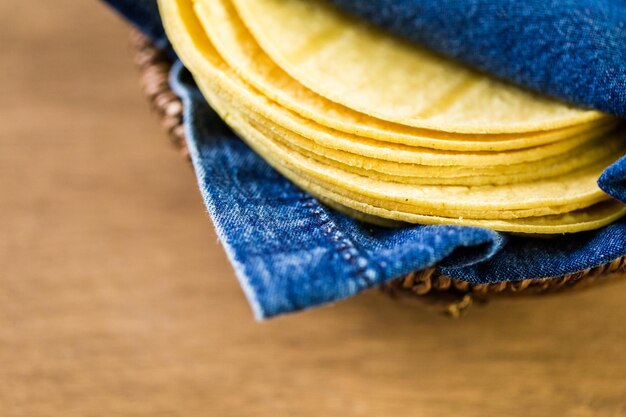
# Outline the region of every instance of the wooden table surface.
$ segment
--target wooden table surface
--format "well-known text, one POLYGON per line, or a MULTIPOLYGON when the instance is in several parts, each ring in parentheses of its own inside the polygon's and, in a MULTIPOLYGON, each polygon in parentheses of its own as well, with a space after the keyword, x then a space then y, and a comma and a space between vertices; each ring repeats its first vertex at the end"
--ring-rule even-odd
POLYGON ((546 297, 493 302, 456 321, 432 314, 414 302, 394 303, 375 291, 337 305, 256 324, 204 210, 191 170, 169 145, 140 94, 127 45, 127 27, 95 0, 0 1, 0 235, 0 417, 175 416, 313 416, 626 416, 626 280, 582 292, 546 297))

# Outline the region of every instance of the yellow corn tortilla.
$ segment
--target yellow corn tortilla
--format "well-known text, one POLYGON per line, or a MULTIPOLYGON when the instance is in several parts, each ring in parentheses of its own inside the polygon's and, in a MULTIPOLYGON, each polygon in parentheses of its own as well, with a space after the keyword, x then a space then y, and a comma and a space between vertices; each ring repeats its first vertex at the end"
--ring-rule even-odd
POLYGON ((273 166, 289 179, 326 203, 352 216, 368 222, 389 226, 396 225, 385 220, 411 223, 428 224, 451 224, 469 226, 487 227, 495 230, 520 233, 539 234, 571 233, 594 229, 613 222, 626 214, 626 206, 611 199, 603 201, 586 208, 560 214, 505 220, 490 220, 473 219, 460 216, 454 217, 445 217, 434 215, 427 215, 405 212, 378 206, 375 200, 359 198, 354 199, 325 187, 315 180, 303 175, 294 169, 281 158, 277 158, 273 149, 269 149, 261 142, 257 142, 259 132, 237 119, 236 113, 225 109, 228 107, 216 100, 210 102, 247 142, 273 166))
MULTIPOLYGON (((355 111, 326 99, 314 93, 292 78, 272 61, 259 46, 242 23, 229 1, 225 0, 201 0, 194 3, 195 11, 209 38, 222 57, 236 74, 264 95, 287 109, 291 110, 303 117, 337 130, 383 141, 444 150, 498 151, 524 148, 549 143, 589 131, 607 120, 580 124, 567 128, 521 134, 459 134, 420 129, 404 126, 374 118, 355 111)), ((290 119, 289 113, 277 117, 290 119)), ((298 132, 306 137, 311 137, 310 134, 298 132)), ((303 120, 295 120, 300 126, 303 120)), ((276 122, 282 125, 286 123, 276 122)))
POLYGON ((241 84, 232 72, 223 71, 214 67, 210 75, 205 75, 209 69, 195 74, 200 83, 213 85, 209 88, 229 97, 228 101, 235 102, 275 124, 293 131, 303 137, 313 141, 322 148, 328 148, 394 162, 440 166, 461 165, 476 167, 517 164, 522 162, 535 161, 557 155, 561 155, 601 136, 617 126, 616 122, 607 123, 583 133, 572 136, 567 139, 534 147, 504 151, 461 151, 430 149, 377 141, 330 129, 300 117, 275 104, 241 84))
MULTIPOLYGON (((616 153, 623 153, 626 140, 626 132, 618 131, 554 156, 535 161, 506 165, 493 165, 479 168, 466 165, 432 166, 408 163, 399 163, 375 158, 378 155, 374 152, 374 158, 330 148, 325 147, 273 123, 262 116, 239 106, 235 99, 230 105, 237 105, 238 110, 247 118, 273 131, 275 140, 294 151, 312 158, 318 158, 331 165, 338 164, 342 168, 360 174, 362 169, 368 171, 367 175, 381 179, 418 184, 494 185, 536 180, 564 174, 604 160, 606 165, 613 160, 616 153)), ((210 83, 197 76, 197 81, 203 91, 211 91, 210 83)), ((221 101, 230 101, 222 96, 221 101)))
POLYGON ((519 210, 530 209, 524 211, 524 216, 538 216, 573 210, 594 204, 609 197, 600 190, 595 183, 597 178, 605 167, 605 163, 595 165, 583 170, 538 182, 514 184, 503 186, 432 186, 385 182, 343 171, 290 151, 272 140, 273 132, 260 126, 245 121, 239 112, 218 99, 210 92, 204 92, 212 106, 222 113, 225 119, 233 128, 242 133, 242 137, 267 159, 280 161, 291 169, 322 184, 336 192, 362 197, 394 209, 413 210, 417 214, 438 214, 446 216, 452 213, 465 217, 488 219, 493 218, 520 217, 519 210))
POLYGON ((623 144, 612 143, 607 146, 593 146, 581 152, 572 152, 553 160, 549 158, 535 163, 527 163, 508 166, 505 168, 514 167, 515 171, 506 171, 498 169, 480 168, 474 169, 456 166, 446 167, 436 167, 402 164, 365 158, 339 151, 333 153, 321 152, 313 146, 305 148, 298 148, 303 144, 281 140, 282 135, 288 132, 280 132, 281 128, 275 127, 274 139, 284 147, 294 152, 346 171, 380 180, 410 184, 453 185, 477 186, 482 185, 502 185, 520 182, 530 182, 565 174, 592 164, 596 165, 601 161, 603 166, 608 166, 610 162, 614 161, 614 152, 618 149, 623 153, 624 149, 623 144), (579 165, 575 163, 585 161, 579 165))
POLYGON ((544 130, 570 126, 606 117, 600 112, 582 109, 550 99, 470 70, 466 67, 419 47, 386 34, 366 24, 349 18, 321 1, 283 0, 234 0, 233 3, 244 23, 264 50, 278 66, 306 87, 328 99, 368 115, 409 126, 452 132, 477 133, 508 133, 544 130))
MULTIPOLYGON (((178 7, 185 17, 179 21, 179 28, 170 34, 175 47, 180 49, 179 54, 189 68, 203 79, 215 84, 212 88, 234 97, 243 104, 282 125, 291 128, 323 145, 349 152, 397 162, 438 166, 460 165, 478 167, 496 164, 504 165, 536 160, 560 154, 594 138, 605 130, 613 127, 613 123, 598 127, 586 133, 553 143, 536 147, 505 152, 478 152, 442 151, 396 144, 387 144, 370 140, 345 133, 330 130, 302 119, 291 120, 287 117, 276 117, 276 111, 287 111, 245 85, 221 59, 205 35, 188 1, 177 4, 170 2, 178 7)), ((170 3, 166 0, 164 7, 170 3)))
MULTIPOLYGON (((318 172, 311 171, 318 176, 308 177, 299 172, 294 180, 290 162, 290 154, 282 161, 273 154, 257 144, 254 148, 287 176, 299 184, 310 182, 309 190, 318 194, 316 190, 325 190, 325 195, 337 204, 371 215, 403 221, 431 224, 443 223, 473 225, 493 228, 497 230, 512 231, 523 233, 551 233, 572 232, 599 227, 623 215, 623 206, 613 202, 597 204, 588 209, 578 210, 565 215, 537 217, 507 221, 477 220, 431 216, 399 212, 376 206, 376 199, 355 193, 348 188, 347 192, 358 196, 359 200, 353 200, 317 184, 332 185, 333 181, 322 182, 318 179, 325 177, 318 172)), ((220 71, 206 72, 207 64, 198 56, 216 54, 210 43, 201 41, 203 30, 195 18, 188 1, 176 0, 161 0, 160 5, 167 30, 177 50, 191 70, 202 68, 202 76, 220 76, 220 71)), ((578 198, 568 202, 572 208, 585 204, 593 204, 589 194, 584 198, 578 198)), ((552 204, 548 199, 537 205, 550 210, 561 210, 564 205, 552 204)), ((214 83, 215 92, 226 93, 220 90, 222 83, 214 83)), ((380 200, 386 204, 406 204, 392 200, 380 200)), ((443 209, 449 211, 460 210, 454 204, 443 209)), ((502 211, 528 210, 502 207, 502 211)), ((530 199, 532 205, 537 203, 537 199, 530 199)), ((607 198, 599 194, 594 198, 607 198)), ((430 211, 437 210, 437 207, 430 207, 430 211)), ((341 183, 337 189, 343 191, 341 183)), ((299 159, 303 156, 296 155, 299 159)))
POLYGON ((534 235, 548 235, 583 232, 600 228, 612 223, 626 215, 626 206, 613 200, 600 203, 588 208, 569 213, 551 216, 506 220, 475 220, 460 218, 448 218, 433 216, 426 216, 395 212, 361 202, 348 199, 314 184, 301 181, 288 171, 284 169, 283 174, 308 192, 317 197, 320 201, 345 214, 362 221, 386 227, 397 227, 407 223, 412 223, 428 225, 436 225, 441 224, 490 228, 497 231, 534 235))

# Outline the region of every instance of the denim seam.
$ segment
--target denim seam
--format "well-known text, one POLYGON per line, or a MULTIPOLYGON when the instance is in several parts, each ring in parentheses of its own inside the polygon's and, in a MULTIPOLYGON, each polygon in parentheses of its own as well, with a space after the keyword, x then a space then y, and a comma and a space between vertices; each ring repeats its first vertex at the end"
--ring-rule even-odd
POLYGON ((379 274, 377 270, 371 267, 371 263, 367 257, 363 256, 354 243, 343 234, 324 213, 318 202, 314 197, 309 197, 303 204, 314 217, 323 235, 329 239, 334 248, 340 255, 342 260, 350 264, 357 274, 363 285, 368 286, 376 284, 376 279, 379 274))

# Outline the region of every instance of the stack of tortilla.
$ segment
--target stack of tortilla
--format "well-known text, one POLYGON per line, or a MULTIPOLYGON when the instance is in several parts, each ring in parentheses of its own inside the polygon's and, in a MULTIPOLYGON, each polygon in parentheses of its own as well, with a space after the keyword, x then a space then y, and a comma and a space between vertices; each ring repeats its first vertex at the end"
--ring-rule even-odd
POLYGON ((329 205, 366 221, 382 224, 399 222, 480 226, 502 231, 538 234, 575 232, 599 228, 626 214, 626 207, 601 191, 596 182, 603 170, 626 152, 626 132, 612 116, 558 102, 485 75, 418 46, 412 45, 343 14, 321 0, 159 0, 162 17, 173 47, 192 74, 208 102, 251 147, 282 174, 329 205))

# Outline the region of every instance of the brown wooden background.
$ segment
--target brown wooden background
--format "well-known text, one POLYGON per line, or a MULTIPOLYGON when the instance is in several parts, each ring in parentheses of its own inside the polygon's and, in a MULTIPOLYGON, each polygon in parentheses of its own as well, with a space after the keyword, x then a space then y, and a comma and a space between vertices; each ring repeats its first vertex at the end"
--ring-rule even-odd
POLYGON ((584 292, 529 300, 500 301, 477 308, 459 322, 434 315, 412 302, 393 303, 376 292, 337 305, 264 323, 255 323, 205 213, 191 170, 170 148, 140 94, 127 45, 127 28, 95 0, 2 0, 0 10, 0 417, 100 416, 430 416, 626 416, 626 280, 584 292))

